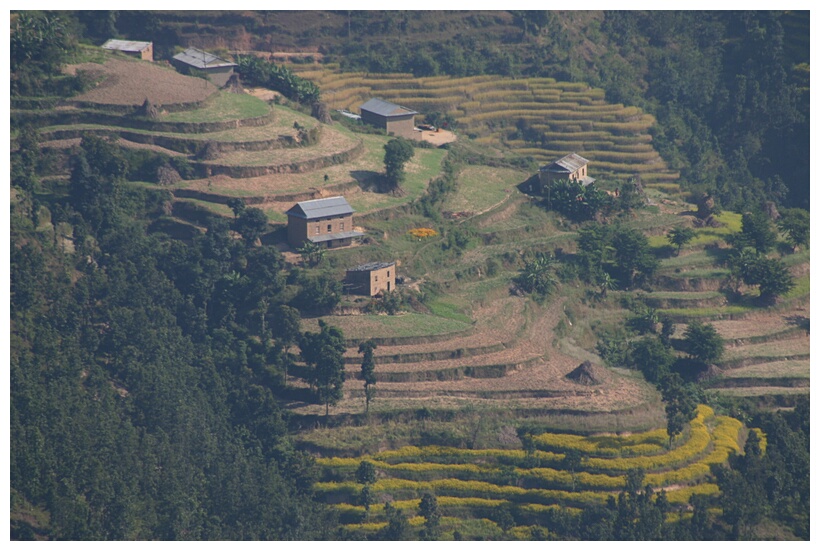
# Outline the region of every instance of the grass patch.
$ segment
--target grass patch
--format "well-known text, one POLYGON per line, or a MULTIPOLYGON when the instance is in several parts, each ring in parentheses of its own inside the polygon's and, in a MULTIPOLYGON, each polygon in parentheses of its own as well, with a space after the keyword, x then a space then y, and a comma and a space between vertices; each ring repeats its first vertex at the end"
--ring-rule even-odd
POLYGON ((743 306, 727 306, 718 308, 671 308, 659 310, 660 313, 675 317, 692 318, 715 318, 732 315, 742 315, 754 311, 755 308, 743 306))
POLYGON ((472 319, 461 311, 460 307, 453 303, 452 298, 454 297, 443 297, 434 300, 427 304, 428 307, 433 315, 465 323, 472 323, 472 319))
POLYGON ((811 275, 807 274, 799 278, 795 279, 795 287, 790 290, 789 292, 784 295, 784 298, 788 300, 808 295, 810 294, 810 276, 811 275))
POLYGON ((164 122, 198 123, 207 122, 215 122, 246 119, 264 116, 268 114, 271 108, 265 101, 250 95, 219 92, 210 99, 205 106, 199 109, 169 113, 162 116, 160 120, 164 122))
POLYGON ((500 203, 515 191, 515 187, 530 176, 522 171, 512 169, 483 166, 468 166, 459 173, 457 191, 448 200, 445 206, 448 211, 460 212, 481 213, 500 203))

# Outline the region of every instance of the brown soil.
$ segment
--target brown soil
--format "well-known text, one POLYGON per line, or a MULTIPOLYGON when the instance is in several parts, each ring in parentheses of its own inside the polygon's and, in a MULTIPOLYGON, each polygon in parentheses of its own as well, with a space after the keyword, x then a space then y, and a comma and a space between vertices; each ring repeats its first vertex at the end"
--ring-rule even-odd
POLYGON ((217 91, 217 87, 203 79, 183 75, 170 68, 153 63, 112 58, 102 64, 89 63, 68 66, 66 71, 73 75, 78 69, 103 74, 103 80, 93 89, 74 98, 78 101, 112 105, 129 105, 140 106, 147 99, 158 106, 185 103, 191 103, 203 101, 217 91))
POLYGON ((457 141, 457 137, 453 132, 445 130, 440 130, 436 132, 428 131, 422 131, 420 132, 422 140, 437 146, 457 141))

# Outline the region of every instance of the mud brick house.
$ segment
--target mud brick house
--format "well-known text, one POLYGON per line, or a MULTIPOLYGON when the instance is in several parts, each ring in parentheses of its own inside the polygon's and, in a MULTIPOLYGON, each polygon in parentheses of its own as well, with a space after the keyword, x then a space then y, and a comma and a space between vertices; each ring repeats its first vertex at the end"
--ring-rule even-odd
POLYGON ((584 186, 594 183, 595 179, 588 176, 587 170, 588 160, 575 153, 572 153, 562 158, 547 165, 541 167, 539 171, 539 184, 542 192, 556 180, 578 181, 584 186))
POLYGON ((180 72, 187 73, 192 69, 203 72, 207 75, 209 80, 215 85, 220 87, 225 86, 228 81, 233 74, 236 64, 232 62, 225 60, 213 54, 194 48, 188 48, 188 49, 172 58, 171 62, 180 72))
POLYGON ((409 109, 377 98, 373 98, 360 106, 361 120, 366 123, 381 128, 385 129, 387 133, 406 138, 412 138, 416 137, 414 131, 415 125, 414 118, 418 113, 409 109))
POLYGON ((395 262, 372 262, 347 269, 346 274, 346 282, 349 293, 370 296, 375 296, 382 292, 389 292, 395 290, 396 281, 396 275, 395 262))
POLYGON ((110 39, 101 46, 104 49, 118 51, 125 54, 142 60, 153 61, 153 46, 152 42, 134 41, 115 39, 110 39))
POLYGON ((349 246, 355 238, 363 236, 362 232, 354 231, 353 224, 353 210, 344 197, 339 196, 328 198, 299 202, 286 212, 288 219, 288 242, 293 248, 300 247, 307 241, 330 248, 349 246))

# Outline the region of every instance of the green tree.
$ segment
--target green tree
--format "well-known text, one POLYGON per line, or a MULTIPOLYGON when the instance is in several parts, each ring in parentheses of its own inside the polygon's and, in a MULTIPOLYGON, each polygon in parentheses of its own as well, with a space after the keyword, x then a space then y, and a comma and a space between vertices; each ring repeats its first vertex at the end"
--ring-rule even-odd
POLYGON ((238 217, 243 213, 247 206, 243 198, 230 198, 227 202, 227 206, 232 210, 234 214, 234 218, 238 217))
POLYGON ((614 264, 617 271, 620 275, 620 279, 626 283, 626 287, 630 287, 636 282, 644 282, 653 276, 659 265, 657 258, 652 254, 648 240, 644 234, 637 230, 620 226, 615 228, 612 238, 612 247, 614 251, 614 264))
POLYGON ((340 329, 329 325, 320 319, 320 333, 307 332, 303 334, 300 344, 302 358, 309 367, 309 378, 311 385, 315 386, 320 402, 326 406, 326 416, 329 415, 329 407, 336 404, 343 396, 342 390, 345 377, 343 355, 346 349, 343 335, 340 329))
POLYGON ((794 279, 787 267, 782 261, 760 255, 755 255, 741 266, 741 277, 746 285, 759 285, 760 303, 769 304, 774 302, 776 298, 790 291, 795 285, 794 279))
POLYGON ((405 541, 409 539, 410 533, 410 526, 408 521, 402 511, 394 507, 391 502, 387 502, 384 507, 384 514, 388 524, 380 530, 378 534, 380 540, 391 541, 405 541))
POLYGON ((735 247, 747 246, 752 247, 760 253, 764 254, 770 250, 778 240, 771 221, 766 214, 760 211, 743 213, 741 223, 742 225, 741 232, 735 236, 735 247))
POLYGON ((369 403, 374 398, 376 381, 374 352, 377 346, 372 340, 368 340, 359 344, 358 352, 364 355, 362 361, 361 370, 362 378, 364 382, 366 405, 366 413, 369 413, 369 403))
POLYGON ((792 247, 793 252, 799 247, 805 246, 808 247, 810 239, 810 221, 808 211, 798 208, 784 209, 781 213, 781 217, 777 223, 779 229, 787 234, 787 240, 792 247))
POLYGON ((515 283, 524 291, 528 293, 534 293, 543 298, 552 294, 555 290, 558 284, 557 278, 554 272, 555 268, 555 260, 553 256, 543 253, 538 253, 534 259, 526 262, 524 267, 521 272, 515 279, 515 283))
POLYGON ((712 324, 705 324, 699 321, 693 321, 687 327, 684 333, 684 345, 686 350, 690 357, 704 365, 712 364, 720 359, 724 351, 724 343, 723 339, 712 324))
POLYGON ((676 358, 671 350, 661 342, 661 340, 654 336, 649 336, 630 344, 629 353, 629 364, 642 372, 647 380, 652 383, 659 383, 669 371, 676 358))
POLYGON ((400 189, 405 177, 404 166, 414 155, 414 149, 412 143, 405 139, 400 137, 391 139, 384 147, 385 153, 384 157, 385 173, 385 180, 387 184, 387 189, 392 191, 400 189))
POLYGON ((682 378, 676 373, 669 373, 661 380, 659 385, 664 403, 667 420, 667 430, 670 446, 677 435, 682 433, 688 423, 695 418, 697 406, 699 402, 697 390, 693 385, 684 383, 682 378))
POLYGON ((297 251, 302 257, 307 266, 312 267, 316 267, 321 263, 325 256, 326 248, 309 240, 304 242, 302 246, 296 249, 297 251))
POLYGON ((234 223, 234 229, 242 235, 248 245, 253 245, 264 233, 268 228, 268 219, 266 214, 260 208, 251 207, 242 210, 234 223))
POLYGON ((421 540, 436 540, 439 534, 441 514, 439 510, 438 503, 436 497, 429 493, 425 493, 420 500, 419 513, 425 520, 424 528, 422 532, 421 540))
POLYGON ((681 249, 695 237, 695 233, 693 229, 688 227, 675 227, 668 232, 667 237, 671 244, 676 247, 676 255, 680 254, 681 249))
POLYGON ((365 485, 376 483, 376 472, 375 465, 369 461, 364 460, 360 462, 356 472, 356 479, 357 483, 365 485))

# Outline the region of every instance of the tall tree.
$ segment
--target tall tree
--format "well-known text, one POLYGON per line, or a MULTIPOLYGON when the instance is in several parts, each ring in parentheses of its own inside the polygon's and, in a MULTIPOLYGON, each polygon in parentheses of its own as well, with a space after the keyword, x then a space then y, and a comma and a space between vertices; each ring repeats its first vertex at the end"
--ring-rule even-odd
POLYGON ((792 247, 792 251, 796 251, 797 247, 808 246, 810 238, 810 221, 808 211, 798 208, 781 210, 781 217, 777 223, 779 229, 787 234, 787 240, 792 247))
POLYGON ((366 413, 369 413, 369 404, 375 395, 375 389, 374 387, 376 383, 375 370, 376 365, 374 357, 374 352, 377 346, 372 340, 367 340, 359 345, 358 353, 363 354, 361 369, 362 378, 364 382, 366 406, 366 413))
POLYGON ((343 335, 341 330, 320 320, 320 333, 307 332, 303 334, 300 344, 302 358, 309 367, 309 380, 315 386, 320 402, 326 406, 326 416, 329 415, 329 407, 336 404, 343 396, 342 390, 345 377, 343 355, 346 349, 343 335))
POLYGON ((392 191, 399 190, 405 178, 404 166, 414 155, 414 149, 412 143, 401 137, 391 139, 384 147, 385 153, 384 157, 385 173, 385 178, 387 185, 387 189, 392 191))
POLYGON ((724 351, 724 343, 722 338, 712 324, 707 324, 697 321, 693 321, 687 327, 684 333, 684 343, 686 350, 691 357, 702 364, 707 365, 713 363, 721 358, 724 351))
POLYGON ((420 500, 419 511, 419 515, 425 519, 424 528, 422 532, 421 540, 436 540, 439 534, 440 523, 441 515, 436 497, 430 493, 425 493, 420 500))

